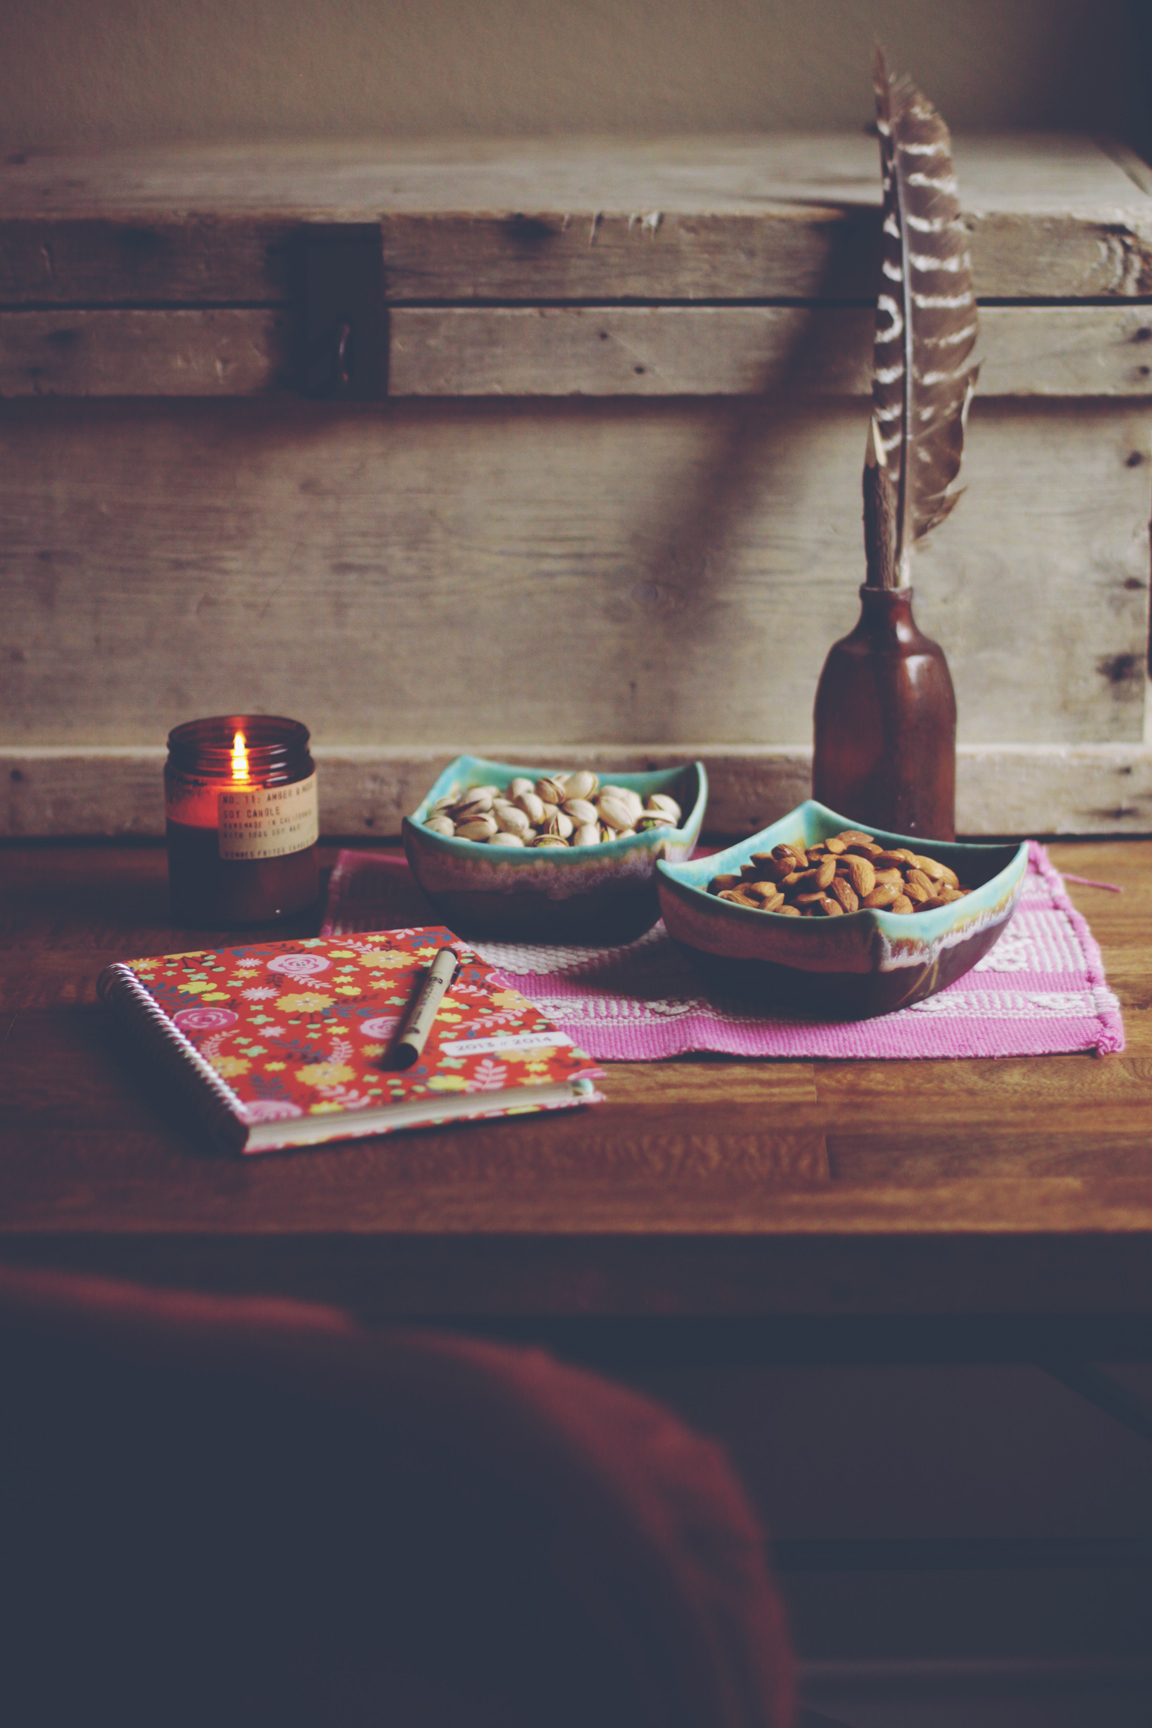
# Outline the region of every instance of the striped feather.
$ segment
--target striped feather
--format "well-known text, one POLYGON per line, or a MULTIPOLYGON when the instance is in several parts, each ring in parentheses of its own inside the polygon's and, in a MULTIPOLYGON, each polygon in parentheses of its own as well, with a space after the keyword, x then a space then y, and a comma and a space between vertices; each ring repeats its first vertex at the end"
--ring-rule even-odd
POLYGON ((874 346, 873 417, 895 494, 893 563, 900 585, 907 585, 910 547, 948 515, 961 494, 947 491, 960 470, 967 413, 979 369, 969 361, 978 333, 967 235, 961 222, 949 133, 940 116, 908 79, 891 75, 882 49, 877 49, 874 71, 883 192, 881 279, 874 346))

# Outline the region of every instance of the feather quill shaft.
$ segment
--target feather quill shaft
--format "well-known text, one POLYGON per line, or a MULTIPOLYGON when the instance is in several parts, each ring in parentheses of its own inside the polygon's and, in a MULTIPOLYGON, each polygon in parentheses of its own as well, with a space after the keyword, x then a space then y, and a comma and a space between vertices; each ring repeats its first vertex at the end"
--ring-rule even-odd
POLYGON ((873 375, 873 429, 894 495, 892 558, 881 561, 894 571, 896 586, 908 585, 911 547, 949 514, 961 494, 947 491, 959 472, 968 409, 979 368, 969 362, 978 332, 967 235, 962 225, 948 127, 909 79, 891 75, 882 49, 877 49, 874 72, 883 189, 881 290, 878 296, 873 375))

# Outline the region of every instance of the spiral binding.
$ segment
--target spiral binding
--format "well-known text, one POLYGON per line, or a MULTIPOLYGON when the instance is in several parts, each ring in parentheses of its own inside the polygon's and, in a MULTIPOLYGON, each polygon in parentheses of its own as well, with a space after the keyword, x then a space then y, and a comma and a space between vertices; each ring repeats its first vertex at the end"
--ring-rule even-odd
POLYGON ((159 1059, 166 1072, 181 1088, 210 1131, 231 1150, 241 1150, 249 1136, 242 1101, 166 1014, 129 966, 116 962, 101 973, 97 983, 98 996, 123 1018, 123 1023, 142 1050, 159 1059), (157 1033, 163 1042, 155 1042, 157 1033))

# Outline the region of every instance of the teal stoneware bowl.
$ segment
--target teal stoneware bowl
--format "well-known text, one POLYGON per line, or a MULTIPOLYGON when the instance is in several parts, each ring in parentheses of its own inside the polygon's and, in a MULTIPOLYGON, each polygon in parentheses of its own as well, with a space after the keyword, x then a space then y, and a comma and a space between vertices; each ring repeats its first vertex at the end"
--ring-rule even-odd
MULTIPOLYGON (((513 849, 435 833, 421 825, 431 805, 444 796, 485 784, 504 786, 519 775, 535 779, 551 770, 461 755, 443 773, 402 827, 405 851, 415 877, 445 923, 461 936, 533 941, 608 944, 631 940, 651 927, 660 917, 654 876, 658 860, 689 859, 700 832, 707 800, 707 777, 702 762, 647 773, 613 773, 601 779, 634 790, 645 798, 659 791, 675 797, 683 813, 680 827, 656 829, 592 846, 513 849)), ((567 762, 556 762, 555 770, 580 768, 575 749, 567 762)))
POLYGON ((715 990, 751 998, 769 1006, 847 1020, 885 1014, 933 994, 967 972, 994 945, 1012 917, 1021 895, 1028 858, 1028 843, 1001 845, 947 843, 895 835, 842 817, 810 800, 762 832, 706 859, 657 865, 660 908, 670 936, 715 990), (794 918, 722 901, 706 890, 715 875, 738 872, 753 855, 794 840, 813 845, 850 827, 872 835, 883 847, 905 847, 950 866, 972 892, 948 905, 913 915, 866 909, 835 918, 794 918))

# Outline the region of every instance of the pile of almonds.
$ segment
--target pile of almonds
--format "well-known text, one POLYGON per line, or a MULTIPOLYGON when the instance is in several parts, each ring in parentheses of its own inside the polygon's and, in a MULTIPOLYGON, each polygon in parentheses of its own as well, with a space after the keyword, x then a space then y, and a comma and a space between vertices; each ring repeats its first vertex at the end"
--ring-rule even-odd
POLYGON ((489 785, 457 790, 432 804, 423 825, 435 833, 506 847, 586 846, 619 839, 658 827, 676 828, 682 816, 679 804, 666 794, 651 794, 645 803, 634 790, 616 786, 601 786, 597 775, 588 771, 556 772, 533 781, 526 777, 515 777, 505 788, 489 785))
POLYGON ((885 850, 864 832, 849 829, 830 839, 806 847, 800 843, 778 844, 770 854, 754 854, 738 875, 722 874, 711 879, 708 892, 741 906, 793 916, 838 916, 864 908, 881 908, 889 912, 907 914, 931 910, 957 900, 969 891, 950 868, 931 858, 903 848, 885 850))

